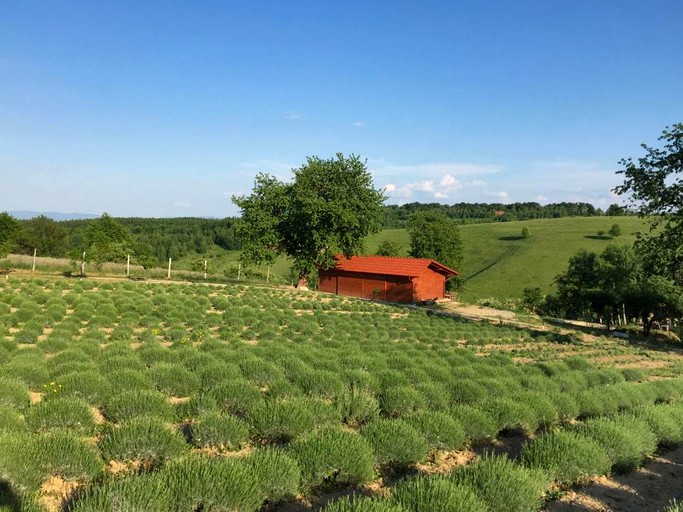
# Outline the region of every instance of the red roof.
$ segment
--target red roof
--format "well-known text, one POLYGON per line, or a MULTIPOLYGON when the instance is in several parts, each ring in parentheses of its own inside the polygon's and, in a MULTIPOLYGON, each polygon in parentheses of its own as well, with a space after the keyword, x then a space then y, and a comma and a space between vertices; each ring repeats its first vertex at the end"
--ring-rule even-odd
POLYGON ((344 271, 412 277, 419 276, 428 268, 438 273, 451 277, 459 274, 458 272, 447 267, 431 259, 376 256, 354 256, 349 258, 340 255, 336 256, 337 262, 335 269, 344 271))

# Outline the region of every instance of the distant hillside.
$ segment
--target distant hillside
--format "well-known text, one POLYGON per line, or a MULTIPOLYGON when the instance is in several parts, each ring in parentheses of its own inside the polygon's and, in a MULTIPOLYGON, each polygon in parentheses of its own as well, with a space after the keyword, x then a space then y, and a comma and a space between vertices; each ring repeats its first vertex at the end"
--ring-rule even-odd
MULTIPOLYGON (((545 293, 553 290, 555 276, 566 269, 569 258, 580 249, 600 252, 609 244, 632 244, 635 239, 635 233, 646 229, 643 220, 631 216, 627 217, 580 217, 466 225, 460 227, 465 249, 463 275, 465 280, 461 295, 464 300, 471 301, 488 297, 504 298, 520 297, 525 287, 540 286, 545 293), (607 232, 615 222, 621 227, 622 235, 615 239, 597 235, 598 231, 607 232), (520 236, 525 225, 530 231, 531 236, 525 239, 520 236)), ((404 229, 384 231, 368 239, 367 252, 374 252, 382 241, 391 240, 402 246, 406 254, 409 248, 409 237, 404 229)))
POLYGON ((7 213, 17 219, 22 220, 28 220, 43 215, 57 221, 69 220, 92 219, 99 217, 100 216, 95 214, 72 212, 73 213, 51 212, 25 211, 20 210, 18 211, 8 211, 7 213))

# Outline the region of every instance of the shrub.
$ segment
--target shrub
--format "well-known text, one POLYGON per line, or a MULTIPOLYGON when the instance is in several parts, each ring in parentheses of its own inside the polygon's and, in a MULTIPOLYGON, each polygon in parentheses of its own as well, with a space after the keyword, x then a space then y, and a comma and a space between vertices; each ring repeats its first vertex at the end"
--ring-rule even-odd
POLYGON ((346 496, 331 502, 320 509, 320 512, 404 512, 408 510, 393 502, 392 501, 363 496, 356 496, 350 497, 346 496))
POLYGON ((6 376, 15 378, 24 381, 30 388, 35 390, 40 388, 43 384, 49 381, 49 374, 45 362, 41 356, 33 356, 33 354, 22 357, 24 352, 23 350, 21 356, 12 359, 3 367, 3 372, 6 376))
POLYGON ((337 429, 326 429, 315 433, 306 438, 295 441, 290 445, 290 452, 297 461, 301 469, 303 485, 309 490, 325 486, 364 484, 373 478, 374 457, 372 448, 365 438, 357 434, 337 429))
POLYGON ((587 421, 576 429, 579 433, 596 441, 606 452, 615 471, 622 473, 630 472, 638 467, 646 456, 653 454, 656 449, 657 443, 656 437, 645 420, 639 419, 634 416, 620 416, 613 418, 596 418, 587 421))
POLYGON ((200 381, 198 377, 181 365, 177 364, 160 363, 151 367, 149 371, 149 375, 160 391, 168 393, 174 396, 188 396, 196 392, 200 387, 200 381))
POLYGON ((204 367, 199 369, 199 376, 201 383, 201 388, 206 391, 211 389, 222 383, 232 381, 238 379, 242 379, 239 368, 236 364, 220 361, 216 361, 208 364, 204 367))
POLYGON ((114 370, 105 374, 107 380, 114 395, 120 393, 127 391, 139 390, 152 391, 154 384, 146 372, 142 370, 124 368, 114 370))
POLYGON ((519 399, 505 398, 495 398, 485 401, 482 406, 482 409, 491 415, 496 425, 497 430, 519 430, 525 432, 531 432, 535 431, 538 421, 534 410, 529 404, 519 399))
POLYGON ((561 484, 572 484, 593 476, 608 474, 610 467, 610 460, 604 449, 593 440, 575 433, 561 432, 547 434, 525 444, 522 450, 521 459, 527 467, 545 470, 552 478, 561 484))
POLYGON ((173 494, 167 483, 157 474, 145 474, 127 478, 107 480, 99 485, 89 487, 83 495, 77 498, 69 508, 69 512, 83 512, 124 511, 167 512, 174 509, 175 504, 173 494))
POLYGON ((248 414, 247 418, 256 437, 269 442, 287 442, 311 430, 314 425, 314 419, 310 410, 303 401, 294 399, 286 401, 274 400, 269 400, 261 402, 248 414))
POLYGON ((450 388, 451 397, 454 402, 460 404, 474 404, 479 403, 486 399, 489 395, 489 392, 479 383, 468 380, 456 380, 451 384, 450 388))
POLYGON ((414 413, 425 408, 426 405, 423 396, 411 386, 405 385, 403 386, 396 386, 385 389, 380 395, 380 406, 383 413, 389 417, 404 417, 414 413))
POLYGON ((229 382, 224 382, 218 385, 210 391, 210 395, 216 399, 218 405, 227 412, 240 416, 244 416, 248 414, 252 411, 263 401, 263 397, 259 389, 248 381, 240 380, 229 382))
POLYGON ((296 496, 299 492, 301 476, 300 470, 296 460, 281 450, 269 448, 255 450, 244 461, 255 476, 261 489, 261 493, 270 503, 276 503, 296 496))
POLYGON ((155 462, 160 462, 178 455, 184 451, 186 445, 182 437, 176 432, 170 428, 161 419, 142 416, 131 419, 120 426, 110 425, 105 429, 104 434, 99 443, 99 448, 105 460, 147 460, 155 462))
POLYGON ((30 397, 28 387, 24 382, 17 379, 0 376, 0 406, 4 406, 14 408, 21 410, 29 406, 30 402, 30 397))
POLYGON ((637 368, 623 368, 621 371, 624 377, 627 382, 642 382, 646 380, 647 376, 644 370, 637 368))
POLYGON ((426 440, 430 450, 444 450, 453 451, 461 449, 464 443, 466 434, 464 428, 456 419, 442 412, 438 412, 424 411, 405 418, 405 421, 421 434, 426 440))
POLYGON ((60 396, 69 396, 81 398, 91 404, 96 405, 102 404, 111 394, 111 388, 105 377, 94 371, 89 371, 85 372, 73 372, 61 377, 59 384, 61 385, 60 396))
POLYGON ((367 391, 355 387, 351 387, 341 394, 336 403, 341 415, 341 420, 348 425, 353 426, 359 426, 378 417, 380 408, 379 403, 373 394, 367 391))
POLYGON ((112 421, 119 422, 127 420, 134 417, 150 415, 165 420, 170 420, 174 418, 173 409, 166 396, 158 391, 133 390, 123 392, 110 398, 104 405, 104 415, 112 421))
POLYGON ((485 512, 489 510, 486 504, 475 493, 472 489, 441 476, 418 476, 400 481, 393 490, 393 500, 402 506, 402 510, 413 512, 430 512, 434 511, 447 512, 485 512))
POLYGON ((423 436, 406 422, 400 419, 380 419, 369 423, 362 428, 361 433, 369 442, 373 448, 377 461, 381 464, 404 466, 422 461, 426 456, 429 447, 423 436))
POLYGON ((246 444, 249 436, 248 426, 240 419, 218 411, 202 413, 198 418, 196 422, 190 425, 190 437, 193 444, 200 447, 212 447, 229 450, 234 450, 239 449, 246 444))
POLYGON ((259 508, 264 499, 258 482, 242 459, 226 459, 194 456, 171 463, 163 469, 160 476, 171 491, 174 499, 175 509, 184 511, 195 510, 222 510, 251 512, 259 508))
POLYGON ((190 398, 190 400, 177 403, 174 407, 176 419, 180 421, 187 421, 198 417, 199 415, 210 412, 220 412, 220 409, 214 397, 210 395, 200 395, 190 398))
POLYGON ((465 431, 466 437, 470 439, 473 443, 483 443, 488 441, 495 437, 498 432, 498 428, 491 415, 473 406, 467 405, 459 405, 451 408, 451 413, 461 424, 465 431))
POLYGON ((457 483, 474 489, 481 498, 490 506, 491 510, 499 510, 509 512, 519 512, 536 511, 541 509, 543 492, 549 481, 543 472, 525 468, 512 461, 505 456, 497 456, 485 454, 482 458, 469 465, 458 468, 451 474, 452 479, 457 483))
POLYGON ((683 425, 681 421, 683 418, 683 410, 676 406, 666 405, 650 405, 637 408, 632 412, 635 416, 646 421, 656 436, 659 443, 665 446, 674 446, 683 442, 683 425))
POLYGON ((95 422, 90 407, 88 403, 78 398, 66 397, 40 402, 30 407, 26 415, 26 422, 29 428, 34 431, 43 431, 63 428, 84 434, 88 434, 92 433, 95 427, 95 422))

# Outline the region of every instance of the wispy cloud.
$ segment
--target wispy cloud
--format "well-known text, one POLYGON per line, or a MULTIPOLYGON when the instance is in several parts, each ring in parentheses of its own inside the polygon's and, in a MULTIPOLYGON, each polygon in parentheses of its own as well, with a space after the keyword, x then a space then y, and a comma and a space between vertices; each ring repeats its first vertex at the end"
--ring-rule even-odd
POLYGON ((353 127, 360 128, 364 127, 366 124, 366 122, 361 120, 357 121, 352 124, 353 127))
POLYGON ((407 178, 412 177, 427 176, 431 177, 448 175, 457 176, 464 176, 485 175, 494 174, 502 171, 504 167, 494 164, 479 164, 455 162, 440 162, 411 165, 401 165, 388 162, 381 159, 379 160, 368 160, 368 166, 374 176, 385 176, 389 177, 394 176, 407 178))
POLYGON ((282 119, 286 121, 295 121, 304 119, 304 117, 300 112, 296 111, 285 111, 282 116, 282 119))

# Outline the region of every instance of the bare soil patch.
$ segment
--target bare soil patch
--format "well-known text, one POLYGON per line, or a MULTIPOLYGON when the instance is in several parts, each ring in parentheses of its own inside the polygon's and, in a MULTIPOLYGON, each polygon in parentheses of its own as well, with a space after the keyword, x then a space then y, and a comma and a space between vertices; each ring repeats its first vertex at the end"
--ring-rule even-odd
POLYGON ((592 484, 568 493, 557 501, 548 503, 544 510, 551 512, 653 512, 663 510, 672 499, 682 500, 683 496, 683 446, 656 457, 637 471, 621 476, 597 478, 592 484))

